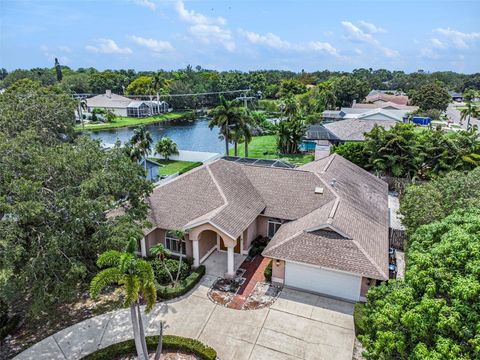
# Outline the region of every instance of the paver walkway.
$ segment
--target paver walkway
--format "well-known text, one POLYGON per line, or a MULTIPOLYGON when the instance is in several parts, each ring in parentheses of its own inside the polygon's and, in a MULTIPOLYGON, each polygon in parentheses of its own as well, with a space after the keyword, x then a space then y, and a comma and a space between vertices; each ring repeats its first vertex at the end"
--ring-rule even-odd
POLYGON ((257 256, 250 262, 243 262, 240 268, 245 270, 243 277, 246 279, 237 292, 233 299, 228 305, 227 307, 233 309, 241 310, 245 302, 255 287, 258 282, 264 282, 265 280, 264 272, 269 263, 271 259, 264 258, 261 256, 257 256))
MULTIPOLYGON (((213 303, 207 298, 207 293, 216 278, 206 275, 197 287, 185 297, 179 300, 158 304, 151 313, 143 318, 147 335, 158 335, 160 321, 167 321, 166 334, 173 334, 197 339, 215 348, 221 360, 292 360, 305 359, 351 360, 354 340, 353 311, 353 304, 330 299, 307 293, 284 289, 278 299, 271 307, 258 310, 244 311, 233 310, 213 303)), ((129 310, 124 309, 91 318, 64 329, 36 344, 17 356, 16 360, 76 360, 96 350, 132 338, 132 331, 129 310)))

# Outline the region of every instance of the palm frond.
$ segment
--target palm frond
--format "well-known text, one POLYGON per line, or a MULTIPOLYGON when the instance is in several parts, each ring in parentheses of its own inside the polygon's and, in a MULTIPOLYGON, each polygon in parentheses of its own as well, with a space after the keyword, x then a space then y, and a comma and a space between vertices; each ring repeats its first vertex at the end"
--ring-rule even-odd
POLYGON ((103 253, 98 257, 97 262, 97 266, 101 268, 108 267, 118 266, 122 253, 118 251, 114 250, 110 250, 103 253))
POLYGON ((89 291, 92 298, 96 298, 101 291, 108 285, 114 283, 120 283, 123 275, 119 269, 115 267, 111 268, 105 269, 100 272, 93 278, 91 282, 89 291))

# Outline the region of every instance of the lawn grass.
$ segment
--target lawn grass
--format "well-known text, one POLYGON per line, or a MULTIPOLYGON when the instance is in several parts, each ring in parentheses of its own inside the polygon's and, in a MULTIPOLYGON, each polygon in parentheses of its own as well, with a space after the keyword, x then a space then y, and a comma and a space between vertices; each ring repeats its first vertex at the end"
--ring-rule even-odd
MULTIPOLYGON (((266 136, 258 136, 253 138, 248 147, 248 157, 252 158, 275 159, 280 160, 294 164, 301 165, 310 162, 314 160, 314 154, 296 154, 288 155, 278 153, 276 138, 274 135, 268 135, 266 136)), ((244 144, 238 144, 238 156, 242 157, 245 156, 244 148, 244 144)), ((229 151, 229 155, 234 155, 234 150, 232 147, 229 151)))
POLYGON ((76 126, 76 130, 85 130, 94 131, 110 129, 125 127, 129 127, 136 126, 144 124, 150 124, 170 120, 180 119, 188 113, 182 112, 172 112, 170 113, 166 113, 150 117, 140 118, 122 117, 118 117, 110 123, 99 123, 95 124, 87 123, 83 126, 80 124, 76 126))
POLYGON ((177 173, 182 173, 192 169, 195 167, 202 165, 202 163, 200 162, 179 161, 173 160, 168 160, 157 158, 150 157, 149 159, 163 166, 159 168, 159 177, 164 175, 168 176, 177 173))

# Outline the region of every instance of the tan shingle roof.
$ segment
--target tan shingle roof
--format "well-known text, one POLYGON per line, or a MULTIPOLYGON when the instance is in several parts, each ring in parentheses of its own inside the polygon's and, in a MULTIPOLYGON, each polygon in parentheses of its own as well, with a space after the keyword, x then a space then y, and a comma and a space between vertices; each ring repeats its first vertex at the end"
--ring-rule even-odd
POLYGON ((292 221, 283 224, 263 253, 268 257, 303 262, 324 267, 360 274, 364 276, 380 279, 388 279, 388 223, 387 186, 384 182, 339 156, 331 156, 295 169, 274 168, 248 165, 221 160, 216 161, 193 170, 162 186, 155 188, 149 199, 152 217, 158 227, 166 229, 191 228, 207 221, 236 239, 260 214, 292 221), (315 188, 323 188, 323 194, 315 194, 315 188))
POLYGON ((88 107, 111 108, 126 108, 132 100, 126 97, 112 93, 111 95, 102 94, 94 96, 94 97, 85 99, 88 107))
POLYGON ((387 130, 393 127, 399 122, 395 120, 372 120, 350 119, 345 120, 341 120, 323 125, 334 137, 340 140, 347 141, 361 141, 365 140, 364 134, 369 132, 373 129, 376 124, 383 127, 387 130))
POLYGON ((301 261, 315 265, 356 273, 369 277, 380 279, 388 279, 388 205, 387 201, 388 187, 386 183, 338 155, 331 155, 330 157, 304 165, 300 169, 314 172, 328 184, 336 195, 336 199, 302 218, 296 221, 282 226, 264 251, 264 256, 294 261, 301 261), (338 240, 345 251, 340 250, 332 252, 332 240, 311 233, 312 228, 323 226, 345 236, 344 240, 338 240), (329 262, 324 259, 328 254, 329 262), (313 242, 315 237, 319 243, 313 242), (351 254, 345 257, 346 252, 351 254), (302 245, 297 246, 297 242, 302 245), (356 249, 354 254, 352 249, 356 249), (328 245, 327 249, 323 247, 328 245))

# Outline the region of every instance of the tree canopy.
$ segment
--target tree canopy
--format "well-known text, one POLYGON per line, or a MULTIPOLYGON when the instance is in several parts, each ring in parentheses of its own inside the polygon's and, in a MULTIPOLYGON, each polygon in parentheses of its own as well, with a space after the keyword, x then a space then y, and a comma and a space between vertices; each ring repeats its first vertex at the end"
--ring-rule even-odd
POLYGON ((413 105, 419 106, 420 110, 426 111, 433 110, 438 110, 443 111, 447 109, 447 107, 451 100, 451 98, 447 90, 440 83, 436 82, 427 82, 422 84, 417 88, 411 91, 410 96, 410 100, 413 105))
POLYGON ((364 355, 369 359, 478 359, 480 355, 480 300, 480 211, 477 207, 453 214, 442 220, 418 228, 411 237, 407 257, 408 265, 404 281, 392 281, 369 290, 362 328, 363 334, 360 338, 367 350, 364 355))

